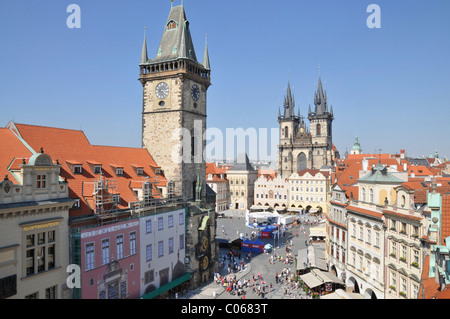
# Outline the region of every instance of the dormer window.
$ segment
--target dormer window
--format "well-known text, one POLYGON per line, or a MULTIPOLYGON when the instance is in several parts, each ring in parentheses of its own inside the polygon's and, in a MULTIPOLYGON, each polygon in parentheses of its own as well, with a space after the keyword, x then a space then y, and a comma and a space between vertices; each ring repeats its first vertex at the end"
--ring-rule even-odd
POLYGON ((139 175, 140 176, 144 174, 144 172, 143 168, 137 168, 136 172, 138 176, 139 175))
POLYGON ((171 20, 167 25, 167 30, 172 30, 177 28, 177 23, 175 21, 171 20))
POLYGON ((212 180, 213 179, 213 175, 212 174, 208 174, 208 180, 212 180))
POLYGON ((155 173, 156 175, 160 175, 161 173, 161 169, 159 168, 155 168, 155 173))
POLYGON ((73 173, 76 174, 82 174, 82 165, 74 165, 73 168, 73 173))
POLYGON ((93 170, 94 174, 101 174, 102 170, 101 169, 101 165, 95 165, 93 170))
POLYGON ((116 168, 116 175, 119 176, 123 176, 123 168, 116 168))

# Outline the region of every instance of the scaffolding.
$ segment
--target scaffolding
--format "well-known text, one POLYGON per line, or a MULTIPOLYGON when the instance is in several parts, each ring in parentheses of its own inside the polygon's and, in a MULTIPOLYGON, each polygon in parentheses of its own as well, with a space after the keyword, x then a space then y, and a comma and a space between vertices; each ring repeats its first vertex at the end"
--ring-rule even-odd
POLYGON ((103 221, 106 219, 117 220, 118 211, 119 211, 118 205, 120 201, 120 195, 117 191, 117 180, 111 179, 105 179, 103 175, 102 175, 93 182, 83 182, 83 195, 86 199, 90 198, 91 208, 93 209, 96 216, 103 221))
POLYGON ((137 196, 137 201, 129 203, 129 207, 131 211, 132 215, 136 215, 140 216, 151 208, 155 208, 159 207, 178 203, 183 200, 181 196, 175 196, 173 192, 173 182, 168 183, 168 193, 166 198, 160 189, 156 186, 161 182, 158 178, 148 178, 142 183, 142 187, 140 191, 140 196, 137 196))

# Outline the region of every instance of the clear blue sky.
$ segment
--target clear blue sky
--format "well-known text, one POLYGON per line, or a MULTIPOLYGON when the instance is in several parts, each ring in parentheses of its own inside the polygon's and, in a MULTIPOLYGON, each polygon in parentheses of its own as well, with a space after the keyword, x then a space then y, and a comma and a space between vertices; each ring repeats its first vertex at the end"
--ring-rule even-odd
MULTIPOLYGON (((450 62, 450 2, 446 0, 349 0, 345 1, 325 0, 310 1, 274 0, 185 0, 184 4, 198 58, 202 62, 206 32, 212 71, 212 85, 208 92, 208 127, 225 128, 277 128, 278 107, 282 107, 288 78, 303 116, 307 116, 308 105, 312 104, 318 78, 318 64, 328 95, 328 101, 334 108, 334 143, 341 153, 350 150, 357 134, 364 152, 374 152, 381 148, 383 152, 395 153, 405 148, 409 156, 422 156, 438 151, 441 156, 450 156, 450 62), (369 29, 366 24, 367 16, 366 8, 373 2, 381 7, 381 29, 369 29)), ((142 87, 138 80, 140 56, 145 26, 150 58, 154 58, 171 6, 170 0, 48 0, 44 1, 17 0, 0 2, 0 90, 1 126, 12 120, 21 123, 83 130, 92 144, 141 147, 142 87), (74 3, 81 7, 81 29, 70 29, 66 26, 67 6, 74 3)), ((179 5, 182 0, 174 0, 174 5, 179 5)))

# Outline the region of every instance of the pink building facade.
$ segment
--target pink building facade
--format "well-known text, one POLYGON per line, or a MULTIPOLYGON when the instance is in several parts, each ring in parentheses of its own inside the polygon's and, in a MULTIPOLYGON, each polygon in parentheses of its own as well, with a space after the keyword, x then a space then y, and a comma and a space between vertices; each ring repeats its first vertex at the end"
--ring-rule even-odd
POLYGON ((118 222, 113 224, 82 230, 80 240, 81 248, 81 299, 136 299, 140 297, 139 236, 139 220, 128 220, 123 222, 118 222))

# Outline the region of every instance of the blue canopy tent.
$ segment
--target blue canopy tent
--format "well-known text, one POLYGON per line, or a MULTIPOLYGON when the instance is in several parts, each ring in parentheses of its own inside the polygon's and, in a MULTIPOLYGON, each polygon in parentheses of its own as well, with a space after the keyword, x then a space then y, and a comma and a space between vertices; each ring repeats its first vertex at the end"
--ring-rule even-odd
POLYGON ((249 239, 245 239, 241 244, 241 251, 245 251, 252 252, 260 253, 263 252, 265 244, 265 243, 259 240, 252 241, 249 239))
POLYGON ((270 225, 268 226, 262 230, 261 231, 261 237, 267 238, 271 238, 270 237, 273 231, 277 229, 277 227, 278 226, 270 225))

